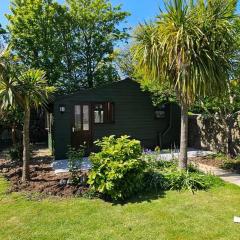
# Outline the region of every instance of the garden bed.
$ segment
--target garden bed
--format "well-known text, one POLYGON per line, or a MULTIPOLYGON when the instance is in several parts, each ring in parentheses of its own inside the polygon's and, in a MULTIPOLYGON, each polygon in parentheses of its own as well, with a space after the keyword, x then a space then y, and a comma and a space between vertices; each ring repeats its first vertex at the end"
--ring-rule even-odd
MULTIPOLYGON (((86 187, 79 186, 75 186, 67 183, 67 181, 70 177, 70 173, 63 173, 55 174, 55 173, 51 165, 53 160, 50 156, 46 154, 46 151, 39 150, 34 152, 34 156, 31 161, 30 168, 30 179, 31 179, 28 183, 24 184, 21 181, 22 172, 22 168, 20 164, 16 162, 12 162, 0 156, 0 171, 7 180, 10 181, 10 186, 7 192, 20 192, 39 193, 43 196, 52 196, 69 197, 83 194, 87 191, 86 187)), ((82 172, 81 174, 86 174, 86 172, 82 172)))
MULTIPOLYGON (((179 171, 176 163, 159 159, 159 154, 142 154, 141 146, 138 142, 134 140, 137 145, 135 149, 136 156, 130 157, 130 161, 133 161, 134 165, 128 163, 128 159, 123 154, 127 156, 128 148, 117 148, 119 152, 114 151, 114 156, 107 151, 109 155, 107 163, 103 157, 103 151, 92 156, 93 164, 95 163, 90 175, 87 171, 82 170, 73 174, 73 170, 69 172, 65 172, 56 174, 55 170, 52 166, 53 160, 49 153, 46 149, 42 149, 33 151, 33 157, 30 164, 30 181, 23 184, 21 181, 22 171, 21 162, 14 162, 6 159, 6 156, 0 158, 0 171, 10 183, 9 192, 26 192, 32 194, 40 194, 41 198, 49 196, 69 197, 76 196, 91 196, 96 193, 100 198, 115 200, 123 200, 137 195, 145 190, 159 192, 170 190, 183 190, 187 189, 193 192, 200 190, 206 190, 213 186, 218 184, 218 180, 209 175, 205 175, 192 168, 189 172, 179 171), (94 192, 89 191, 90 187, 87 183, 87 178, 94 192), (135 170, 129 171, 128 165, 135 170), (135 175, 137 169, 139 170, 139 174, 135 175), (108 160, 110 159, 115 163, 113 164, 108 160), (135 180, 135 186, 131 185, 135 180), (118 159, 118 164, 116 164, 116 159, 118 159), (143 157, 142 161, 139 160, 143 157)), ((131 141, 127 138, 114 139, 115 146, 118 141, 131 141)), ((194 159, 195 162, 203 161, 204 157, 194 159)), ((73 150, 71 155, 76 156, 73 150)), ((104 139, 104 141, 109 141, 109 139, 104 139)), ((113 143, 108 146, 112 147, 113 143)), ((136 145, 129 145, 132 147, 136 145)), ((125 144, 127 147, 129 144, 125 144)))
POLYGON ((228 170, 232 172, 240 174, 240 158, 231 158, 221 154, 214 154, 212 155, 208 155, 210 156, 192 158, 191 161, 196 164, 202 164, 219 168, 226 170, 228 170))

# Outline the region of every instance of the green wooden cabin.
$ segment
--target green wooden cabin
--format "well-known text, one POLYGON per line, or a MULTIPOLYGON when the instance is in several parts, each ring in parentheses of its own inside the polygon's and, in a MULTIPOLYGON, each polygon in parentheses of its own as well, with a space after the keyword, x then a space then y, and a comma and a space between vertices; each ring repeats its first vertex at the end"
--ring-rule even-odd
POLYGON ((180 114, 179 107, 175 104, 165 104, 157 108, 153 107, 149 93, 141 91, 139 84, 131 79, 126 79, 105 86, 93 89, 82 90, 74 94, 56 97, 52 106, 52 110, 48 116, 49 148, 52 149, 56 159, 65 159, 67 150, 69 145, 76 147, 85 144, 89 152, 94 150, 94 141, 105 136, 113 135, 120 136, 126 134, 141 141, 143 147, 148 148, 153 148, 157 146, 164 148, 168 148, 177 146, 179 142, 180 126, 180 114))

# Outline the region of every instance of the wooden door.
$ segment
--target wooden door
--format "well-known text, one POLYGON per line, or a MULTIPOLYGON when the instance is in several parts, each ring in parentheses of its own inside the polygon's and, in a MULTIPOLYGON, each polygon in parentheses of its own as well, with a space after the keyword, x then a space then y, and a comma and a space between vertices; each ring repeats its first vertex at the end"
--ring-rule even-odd
POLYGON ((78 104, 74 106, 73 111, 73 116, 72 135, 72 147, 76 148, 77 149, 81 146, 85 146, 86 148, 86 152, 89 153, 92 146, 92 133, 91 114, 91 105, 89 104, 78 104))

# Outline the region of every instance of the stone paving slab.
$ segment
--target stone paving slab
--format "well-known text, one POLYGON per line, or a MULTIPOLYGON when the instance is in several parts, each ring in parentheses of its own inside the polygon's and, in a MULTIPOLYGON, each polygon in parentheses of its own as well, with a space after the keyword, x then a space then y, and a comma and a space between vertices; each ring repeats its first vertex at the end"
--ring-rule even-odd
MULTIPOLYGON (((159 160, 171 161, 173 159, 177 159, 179 156, 179 149, 177 149, 172 151, 166 150, 161 151, 161 152, 156 159, 159 160)), ((65 173, 69 171, 68 166, 67 160, 65 159, 63 160, 55 160, 52 165, 53 168, 56 174, 61 173, 65 173)), ((213 154, 213 152, 195 149, 189 148, 188 151, 188 156, 189 158, 202 156, 206 156, 210 154, 213 154)), ((91 163, 88 158, 84 158, 81 165, 81 166, 78 167, 82 169, 80 170, 87 170, 91 169, 91 163)), ((148 154, 155 154, 157 153, 153 151, 149 151, 148 154)))
MULTIPOLYGON (((170 161, 174 159, 178 159, 179 157, 179 149, 178 149, 171 152, 164 152, 164 150, 160 153, 158 159, 161 160, 170 161)), ((202 157, 210 155, 214 153, 215 152, 209 151, 194 149, 189 148, 188 151, 188 158, 198 157, 202 157)))
MULTIPOLYGON (((57 160, 52 163, 52 168, 53 168, 55 173, 57 174, 60 173, 64 173, 69 172, 68 166, 68 162, 65 158, 64 160, 57 160)), ((88 158, 83 158, 83 160, 80 165, 79 168, 80 169, 84 171, 91 169, 91 164, 88 158)))

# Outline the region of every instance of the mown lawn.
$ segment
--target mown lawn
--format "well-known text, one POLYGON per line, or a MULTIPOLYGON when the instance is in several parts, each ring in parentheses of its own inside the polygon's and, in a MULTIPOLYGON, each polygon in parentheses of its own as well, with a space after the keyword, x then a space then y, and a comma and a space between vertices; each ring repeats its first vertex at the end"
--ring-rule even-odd
POLYGON ((170 191, 165 193, 162 197, 149 199, 145 201, 133 202, 122 205, 114 205, 101 200, 75 199, 49 199, 40 201, 32 200, 28 200, 25 196, 18 194, 5 195, 7 184, 1 177, 0 182, 0 239, 9 240, 26 240, 30 239, 39 240, 94 240, 111 240, 125 239, 130 240, 144 239, 148 240, 165 239, 184 240, 205 239, 207 240, 240 239, 240 225, 233 224, 233 215, 240 215, 240 188, 232 185, 227 185, 215 188, 207 192, 199 192, 194 195, 188 192, 180 192, 170 191))

